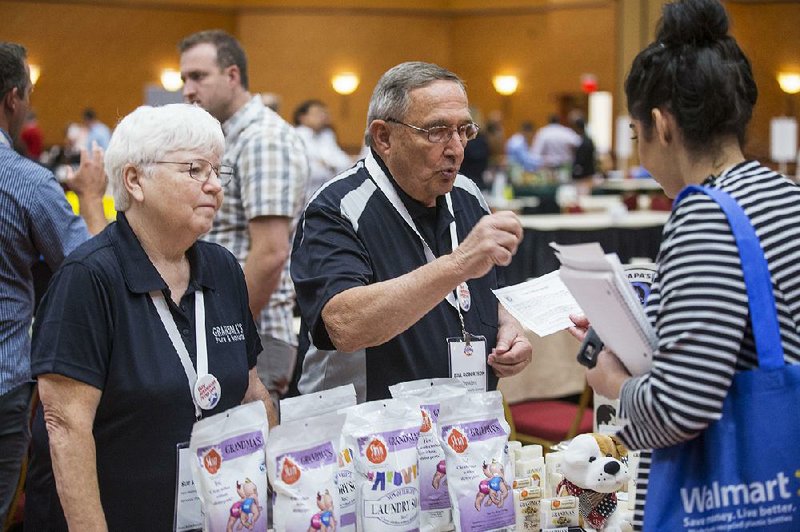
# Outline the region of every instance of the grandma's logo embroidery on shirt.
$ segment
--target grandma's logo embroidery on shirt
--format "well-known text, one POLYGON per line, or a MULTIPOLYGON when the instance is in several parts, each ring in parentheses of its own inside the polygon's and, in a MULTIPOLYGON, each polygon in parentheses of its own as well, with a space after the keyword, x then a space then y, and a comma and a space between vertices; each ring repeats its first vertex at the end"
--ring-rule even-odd
POLYGON ((243 326, 241 322, 236 324, 228 325, 214 326, 212 329, 212 333, 217 343, 225 343, 241 341, 245 339, 243 326))

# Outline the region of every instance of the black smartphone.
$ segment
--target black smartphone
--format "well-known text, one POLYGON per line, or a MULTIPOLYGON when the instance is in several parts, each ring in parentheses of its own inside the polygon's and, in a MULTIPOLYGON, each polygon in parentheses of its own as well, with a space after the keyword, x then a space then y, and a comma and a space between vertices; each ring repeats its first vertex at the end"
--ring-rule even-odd
POLYGON ((596 333, 593 328, 590 327, 587 332, 581 345, 577 357, 579 363, 589 368, 595 367, 597 361, 597 357, 605 345, 596 333))

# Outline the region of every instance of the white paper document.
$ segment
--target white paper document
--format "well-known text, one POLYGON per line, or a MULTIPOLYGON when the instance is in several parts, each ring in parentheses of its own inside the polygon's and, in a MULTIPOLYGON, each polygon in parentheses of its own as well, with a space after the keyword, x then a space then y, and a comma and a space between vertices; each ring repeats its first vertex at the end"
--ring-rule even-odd
POLYGON ((557 270, 541 277, 499 289, 493 291, 500 302, 512 316, 518 320, 521 324, 541 337, 557 332, 573 325, 568 314, 583 314, 582 310, 560 278, 557 270))
POLYGON ((616 254, 606 254, 598 243, 572 245, 560 245, 551 243, 562 265, 559 271, 561 279, 577 301, 596 332, 605 344, 613 351, 632 374, 637 375, 647 372, 651 367, 653 354, 657 344, 657 337, 645 314, 638 296, 631 285, 620 261, 616 254))

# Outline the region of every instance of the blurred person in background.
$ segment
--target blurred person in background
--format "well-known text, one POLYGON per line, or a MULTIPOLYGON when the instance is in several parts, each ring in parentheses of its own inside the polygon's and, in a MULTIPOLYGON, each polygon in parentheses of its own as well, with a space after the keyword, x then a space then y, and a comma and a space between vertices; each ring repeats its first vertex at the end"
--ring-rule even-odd
POLYGON ((572 175, 573 179, 589 178, 594 176, 596 172, 596 152, 594 142, 588 134, 586 130, 585 120, 581 117, 577 117, 574 121, 574 126, 576 131, 581 138, 581 142, 576 149, 572 166, 572 175))
POLYGON ((504 165, 505 153, 505 143, 506 141, 503 123, 503 114, 498 110, 492 110, 487 114, 485 126, 483 130, 489 145, 490 155, 490 167, 498 167, 504 165))
POLYGON ((86 143, 86 149, 92 149, 95 144, 102 149, 105 150, 109 144, 111 133, 109 128, 97 118, 97 115, 93 108, 87 108, 82 112, 83 122, 87 132, 86 143))
POLYGON ((540 161, 534 156, 532 151, 533 141, 535 134, 535 126, 531 121, 526 121, 521 124, 520 130, 509 138, 505 145, 506 161, 509 166, 515 166, 521 168, 525 171, 530 172, 534 171, 540 166, 540 161))
POLYGON ((44 147, 44 136, 35 114, 31 109, 28 114, 19 136, 21 142, 25 149, 25 156, 35 161, 39 161, 44 147))
POLYGON ((477 109, 472 108, 471 112, 479 129, 476 137, 467 144, 464 149, 464 158, 459 171, 474 181, 482 191, 488 190, 489 184, 486 179, 486 173, 489 167, 490 157, 490 147, 489 142, 483 128, 484 123, 480 113, 477 109))
POLYGON ((296 224, 305 203, 309 169, 305 146, 295 129, 264 104, 260 94, 250 94, 247 58, 238 41, 222 30, 208 30, 188 36, 179 43, 181 74, 184 81, 183 94, 185 101, 200 105, 221 122, 226 139, 226 152, 222 161, 236 170, 225 192, 225 199, 206 240, 223 245, 236 256, 243 268, 247 284, 251 310, 258 326, 265 355, 259 358, 259 374, 277 405, 279 397, 287 391, 294 369, 298 341, 293 324, 295 293, 289 273, 288 260, 296 224))
POLYGON ((581 144, 581 137, 574 131, 568 127, 561 124, 558 115, 551 115, 547 124, 538 130, 535 136, 531 150, 533 155, 545 168, 554 169, 571 166, 573 162, 575 149, 581 144))
POLYGON ((35 297, 32 267, 43 259, 51 270, 55 270, 74 249, 105 226, 102 202, 106 181, 101 162, 102 152, 86 155, 78 172, 69 176, 69 183, 80 199, 82 219, 74 214, 52 172, 15 152, 11 146, 19 136, 29 111, 32 85, 24 47, 16 43, 0 42, 0 197, 0 238, 4 244, 0 247, 0 450, 0 528, 5 521, 21 472, 30 437, 29 424, 31 401, 34 387, 30 369, 30 328, 34 311, 35 297))
POLYGON ((345 170, 353 164, 353 160, 338 144, 335 133, 330 126, 330 117, 327 106, 319 100, 312 99, 302 102, 297 108, 294 113, 293 119, 296 130, 306 146, 310 169, 310 173, 306 196, 306 203, 322 184, 340 172, 345 170))

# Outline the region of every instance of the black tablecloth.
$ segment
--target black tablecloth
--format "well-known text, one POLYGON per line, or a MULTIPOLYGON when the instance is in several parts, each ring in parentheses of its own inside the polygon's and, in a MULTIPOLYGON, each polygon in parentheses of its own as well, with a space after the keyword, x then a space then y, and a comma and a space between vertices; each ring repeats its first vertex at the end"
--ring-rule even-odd
POLYGON ((519 283, 531 278, 540 276, 558 269, 560 264, 549 244, 553 242, 560 244, 570 244, 598 242, 607 253, 615 252, 623 263, 627 263, 634 257, 646 257, 655 262, 660 244, 663 226, 650 226, 639 228, 605 228, 594 230, 576 230, 570 229, 546 230, 524 229, 524 238, 512 262, 505 270, 505 284, 510 285, 519 283))

